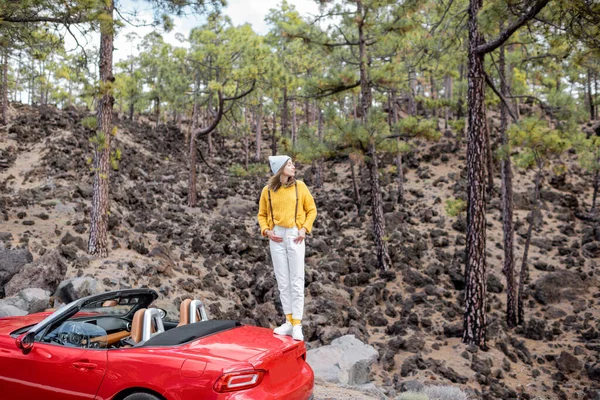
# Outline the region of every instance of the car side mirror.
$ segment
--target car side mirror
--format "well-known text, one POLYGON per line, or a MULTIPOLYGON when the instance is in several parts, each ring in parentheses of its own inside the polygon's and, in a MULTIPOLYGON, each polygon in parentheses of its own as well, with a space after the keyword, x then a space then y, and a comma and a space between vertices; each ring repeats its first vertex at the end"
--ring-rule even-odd
POLYGON ((23 351, 24 353, 28 353, 33 348, 34 342, 35 333, 33 332, 27 332, 20 335, 15 339, 15 343, 17 347, 23 351))

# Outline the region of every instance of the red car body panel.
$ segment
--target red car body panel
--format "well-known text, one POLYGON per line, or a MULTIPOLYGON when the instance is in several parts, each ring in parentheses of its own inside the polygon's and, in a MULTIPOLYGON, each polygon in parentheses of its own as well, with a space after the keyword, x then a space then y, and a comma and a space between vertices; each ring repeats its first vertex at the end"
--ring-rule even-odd
POLYGON ((108 350, 92 350, 76 348, 71 348, 37 342, 30 353, 26 354, 16 347, 14 339, 9 336, 0 338, 0 391, 2 399, 13 400, 30 400, 34 399, 55 400, 70 400, 93 399, 107 371, 107 356, 108 350))
POLYGON ((97 399, 110 399, 117 393, 130 387, 147 387, 161 393, 169 400, 216 399, 258 399, 265 400, 276 399, 305 400, 311 397, 314 381, 313 372, 303 358, 306 350, 303 342, 297 342, 288 337, 274 336, 271 331, 263 328, 243 326, 206 337, 183 345, 171 347, 149 347, 108 350, 109 371, 106 375, 98 393, 97 399), (254 388, 237 392, 218 394, 213 389, 213 385, 224 372, 262 369, 267 371, 262 383, 254 388))
MULTIPOLYGON (((313 371, 306 362, 306 350, 304 342, 294 341, 291 337, 274 335, 270 329, 248 326, 241 326, 218 332, 180 345, 128 347, 104 349, 88 349, 36 341, 29 352, 19 349, 15 342, 15 331, 37 324, 53 313, 46 312, 20 317, 0 318, 0 398, 8 400, 78 400, 85 399, 112 400, 125 391, 134 388, 150 390, 159 394, 168 400, 245 400, 249 399, 272 400, 278 399, 295 400, 307 400, 312 397, 314 381, 313 371), (217 393, 213 388, 215 383, 225 372, 265 370, 263 379, 257 387, 226 393, 217 393)), ((95 315, 78 312, 76 316, 95 315)))

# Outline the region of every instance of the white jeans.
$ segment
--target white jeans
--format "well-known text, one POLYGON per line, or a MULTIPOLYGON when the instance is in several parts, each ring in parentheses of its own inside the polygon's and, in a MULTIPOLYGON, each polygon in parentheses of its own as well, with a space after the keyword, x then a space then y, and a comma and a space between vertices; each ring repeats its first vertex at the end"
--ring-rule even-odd
POLYGON ((303 316, 304 298, 304 285, 305 277, 304 270, 305 248, 305 239, 299 245, 293 241, 298 235, 298 227, 286 228, 279 226, 274 226, 274 235, 284 238, 280 244, 269 239, 270 245, 270 250, 284 314, 292 314, 292 318, 301 320, 303 316))

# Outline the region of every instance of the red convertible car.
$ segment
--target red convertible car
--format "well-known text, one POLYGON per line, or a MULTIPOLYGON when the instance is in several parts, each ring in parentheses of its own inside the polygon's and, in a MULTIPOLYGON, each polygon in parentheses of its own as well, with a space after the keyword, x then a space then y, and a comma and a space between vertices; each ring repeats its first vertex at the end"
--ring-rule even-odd
POLYGON ((314 374, 307 362, 304 342, 294 341, 291 337, 274 335, 270 329, 242 325, 237 321, 208 319, 201 301, 184 300, 181 305, 179 322, 164 322, 164 310, 150 307, 159 295, 152 289, 130 289, 105 293, 77 300, 55 311, 19 317, 0 318, 0 399, 5 400, 78 400, 82 399, 141 400, 275 399, 298 400, 313 399, 314 374))

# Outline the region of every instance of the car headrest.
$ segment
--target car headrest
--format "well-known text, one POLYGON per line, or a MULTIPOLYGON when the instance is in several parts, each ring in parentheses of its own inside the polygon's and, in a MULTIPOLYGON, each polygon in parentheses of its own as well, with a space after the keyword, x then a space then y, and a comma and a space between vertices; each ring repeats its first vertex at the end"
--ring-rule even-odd
POLYGON ((186 299, 181 302, 180 309, 180 320, 178 326, 186 325, 190 323, 190 318, 189 307, 192 300, 190 299, 186 299))
POLYGON ((105 301, 102 305, 102 307, 113 307, 118 305, 118 301, 113 299, 114 300, 109 300, 105 301))
POLYGON ((131 329, 131 340, 136 343, 142 342, 143 334, 144 315, 147 308, 143 308, 135 312, 132 322, 131 329))

